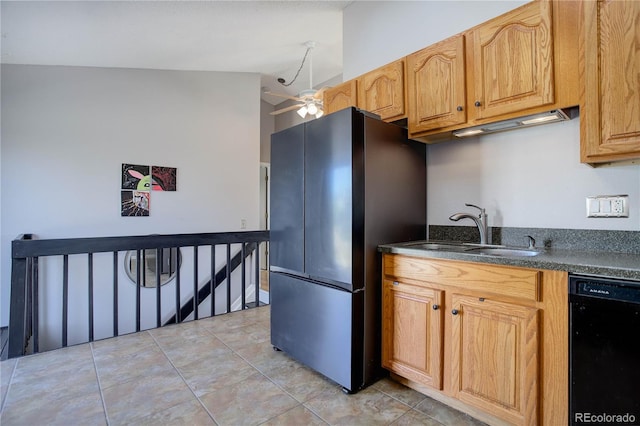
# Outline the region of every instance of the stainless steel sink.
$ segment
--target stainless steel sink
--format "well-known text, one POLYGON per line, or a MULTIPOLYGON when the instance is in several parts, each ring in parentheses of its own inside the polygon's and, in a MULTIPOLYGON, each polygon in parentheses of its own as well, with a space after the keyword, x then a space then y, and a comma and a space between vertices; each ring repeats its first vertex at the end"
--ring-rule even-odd
POLYGON ((471 254, 481 254, 497 256, 512 257, 529 257, 538 255, 540 252, 534 249, 518 248, 492 247, 479 247, 477 248, 471 248, 465 251, 471 254))
POLYGON ((423 243, 409 244, 410 247, 412 247, 429 250, 446 251, 451 251, 460 252, 468 250, 469 246, 462 243, 444 243, 426 242, 428 243, 423 243))
POLYGON ((422 249, 427 250, 456 252, 460 253, 479 254, 508 257, 529 257, 538 255, 541 251, 534 249, 512 247, 508 247, 500 245, 483 245, 471 243, 436 241, 431 242, 427 241, 407 243, 407 247, 422 249))

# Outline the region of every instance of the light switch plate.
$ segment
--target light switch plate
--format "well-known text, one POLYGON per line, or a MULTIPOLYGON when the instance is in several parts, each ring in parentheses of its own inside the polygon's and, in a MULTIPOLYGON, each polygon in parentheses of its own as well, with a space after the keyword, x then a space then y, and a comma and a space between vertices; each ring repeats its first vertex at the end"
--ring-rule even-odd
POLYGON ((599 196, 592 196, 586 197, 586 201, 587 217, 607 217, 622 218, 629 217, 628 195, 601 195, 599 196))

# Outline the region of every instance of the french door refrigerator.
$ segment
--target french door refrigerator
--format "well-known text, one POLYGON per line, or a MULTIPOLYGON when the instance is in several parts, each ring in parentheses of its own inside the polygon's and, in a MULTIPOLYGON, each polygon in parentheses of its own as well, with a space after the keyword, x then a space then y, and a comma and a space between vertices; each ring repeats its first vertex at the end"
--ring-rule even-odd
POLYGON ((374 382, 382 375, 380 355, 381 305, 381 257, 376 246, 385 243, 424 239, 426 234, 426 145, 407 140, 406 129, 381 121, 377 117, 354 108, 349 108, 290 128, 272 135, 271 144, 270 271, 271 343, 274 347, 339 384, 345 392, 352 393, 374 382))

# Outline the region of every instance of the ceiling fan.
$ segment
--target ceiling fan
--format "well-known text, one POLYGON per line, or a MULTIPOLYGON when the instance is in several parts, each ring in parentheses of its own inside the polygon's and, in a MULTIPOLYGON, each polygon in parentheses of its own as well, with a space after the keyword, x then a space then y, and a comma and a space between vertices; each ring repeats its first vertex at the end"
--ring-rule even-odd
MULTIPOLYGON (((309 114, 319 118, 324 114, 323 107, 323 93, 325 88, 318 90, 313 89, 312 70, 313 66, 312 61, 312 51, 316 43, 313 41, 307 41, 304 45, 308 48, 305 57, 309 54, 309 83, 310 89, 302 90, 298 96, 292 96, 269 91, 264 91, 267 94, 299 102, 297 104, 274 111, 269 114, 276 115, 295 110, 303 119, 309 114)), ((304 57, 303 59, 301 69, 304 64, 304 57)))

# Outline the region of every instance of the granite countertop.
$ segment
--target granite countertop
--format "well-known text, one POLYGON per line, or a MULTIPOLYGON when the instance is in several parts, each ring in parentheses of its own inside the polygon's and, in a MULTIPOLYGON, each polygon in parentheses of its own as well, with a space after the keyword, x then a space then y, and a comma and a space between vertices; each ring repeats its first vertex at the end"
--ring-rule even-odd
POLYGON ((629 279, 640 281, 640 254, 597 251, 584 251, 550 248, 540 249, 540 254, 528 257, 518 256, 499 256, 469 252, 438 250, 432 250, 420 247, 420 244, 435 241, 414 241, 401 243, 380 245, 378 249, 384 253, 394 253, 427 258, 459 260, 539 269, 568 271, 570 273, 590 275, 605 277, 629 279))

